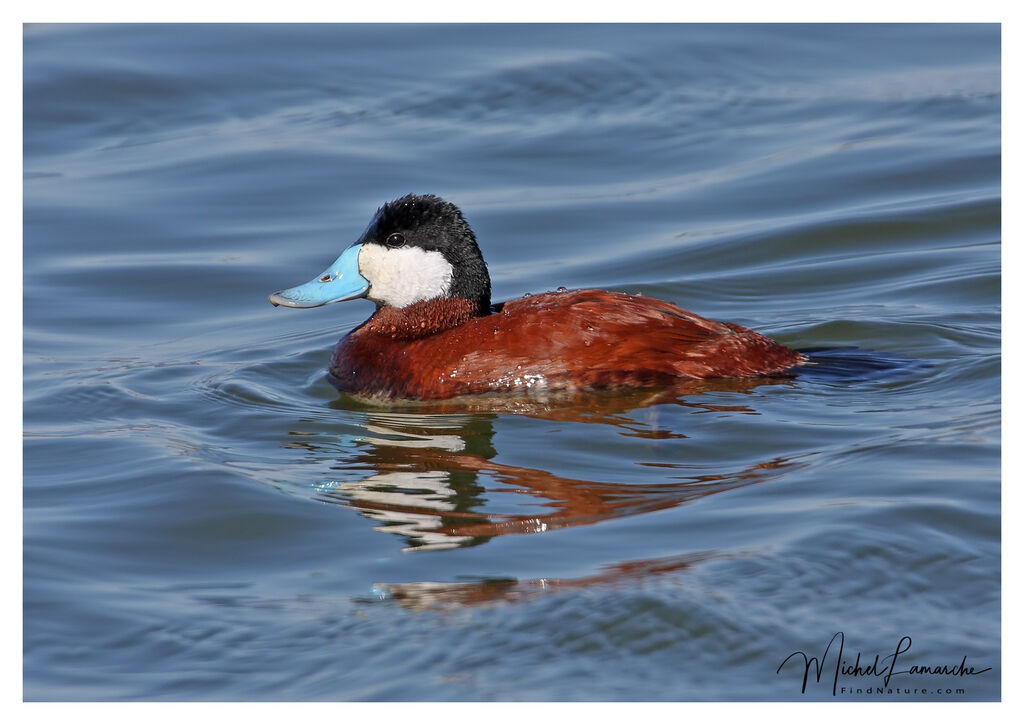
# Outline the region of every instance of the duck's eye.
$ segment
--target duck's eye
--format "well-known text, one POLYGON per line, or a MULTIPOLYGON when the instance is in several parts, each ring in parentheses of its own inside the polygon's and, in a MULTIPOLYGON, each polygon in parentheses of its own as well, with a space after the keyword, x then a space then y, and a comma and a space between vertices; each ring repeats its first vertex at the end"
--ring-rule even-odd
POLYGON ((330 274, 325 274, 319 278, 319 281, 325 283, 331 281, 332 277, 330 274))
POLYGON ((404 245, 406 241, 404 236, 400 233, 393 233, 387 238, 386 243, 389 247, 395 248, 400 247, 404 245))

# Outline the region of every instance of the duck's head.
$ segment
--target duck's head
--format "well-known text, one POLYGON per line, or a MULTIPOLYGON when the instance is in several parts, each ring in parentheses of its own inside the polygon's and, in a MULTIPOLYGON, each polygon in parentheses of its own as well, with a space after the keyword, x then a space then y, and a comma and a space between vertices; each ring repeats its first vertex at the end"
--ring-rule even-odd
POLYGON ((487 269, 472 230, 455 205, 433 195, 408 195, 380 206, 362 236, 319 276, 304 284, 272 294, 268 297, 272 304, 300 308, 315 307, 334 302, 365 297, 381 306, 404 307, 421 301, 442 298, 461 298, 473 302, 482 314, 486 314, 490 304, 490 282, 487 269))

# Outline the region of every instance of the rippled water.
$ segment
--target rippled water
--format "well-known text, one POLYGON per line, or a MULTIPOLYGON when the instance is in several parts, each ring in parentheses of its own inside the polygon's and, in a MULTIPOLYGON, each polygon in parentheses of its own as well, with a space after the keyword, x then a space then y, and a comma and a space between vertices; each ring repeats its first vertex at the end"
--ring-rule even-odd
POLYGON ((120 26, 28 26, 24 38, 24 689, 25 699, 750 700, 998 699, 1000 695, 1000 38, 998 26, 120 26), (715 381, 675 391, 592 395, 559 402, 489 401, 474 405, 368 407, 336 393, 323 376, 334 342, 373 311, 365 300, 304 311, 271 308, 265 294, 312 277, 360 232, 379 203, 409 192, 442 194, 465 210, 490 264, 496 300, 559 287, 599 287, 666 298, 702 315, 748 325, 795 347, 830 348, 847 366, 783 381, 715 381), (985 672, 961 677, 895 673, 882 697, 848 691, 878 685, 882 677, 841 675, 833 696, 834 642, 822 678, 801 691, 804 666, 789 654, 820 655, 840 630, 848 665, 910 645, 895 669, 965 663, 985 672))

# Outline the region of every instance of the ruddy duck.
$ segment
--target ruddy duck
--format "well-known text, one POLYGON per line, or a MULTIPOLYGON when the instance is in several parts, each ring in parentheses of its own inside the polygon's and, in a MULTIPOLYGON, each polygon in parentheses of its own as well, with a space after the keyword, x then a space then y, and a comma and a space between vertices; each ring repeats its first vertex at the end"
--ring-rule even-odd
POLYGON ((646 297, 590 289, 537 294, 491 306, 490 276, 472 230, 456 206, 434 195, 409 195, 386 204, 377 211, 363 235, 315 280, 269 295, 271 304, 303 308, 366 296, 378 305, 372 317, 339 341, 329 367, 329 381, 341 391, 364 397, 384 399, 435 400, 497 392, 569 391, 667 386, 682 379, 777 376, 807 361, 803 355, 745 327, 706 319, 666 302, 646 297))

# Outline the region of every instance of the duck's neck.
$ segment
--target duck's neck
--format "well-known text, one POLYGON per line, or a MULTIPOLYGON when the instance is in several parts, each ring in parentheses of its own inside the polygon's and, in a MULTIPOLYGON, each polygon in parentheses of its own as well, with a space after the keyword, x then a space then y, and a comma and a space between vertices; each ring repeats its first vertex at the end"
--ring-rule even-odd
POLYGON ((386 306, 380 307, 361 329, 365 333, 396 339, 412 339, 429 336, 461 325, 481 315, 480 306, 469 300, 455 297, 434 299, 417 302, 401 308, 386 306))

